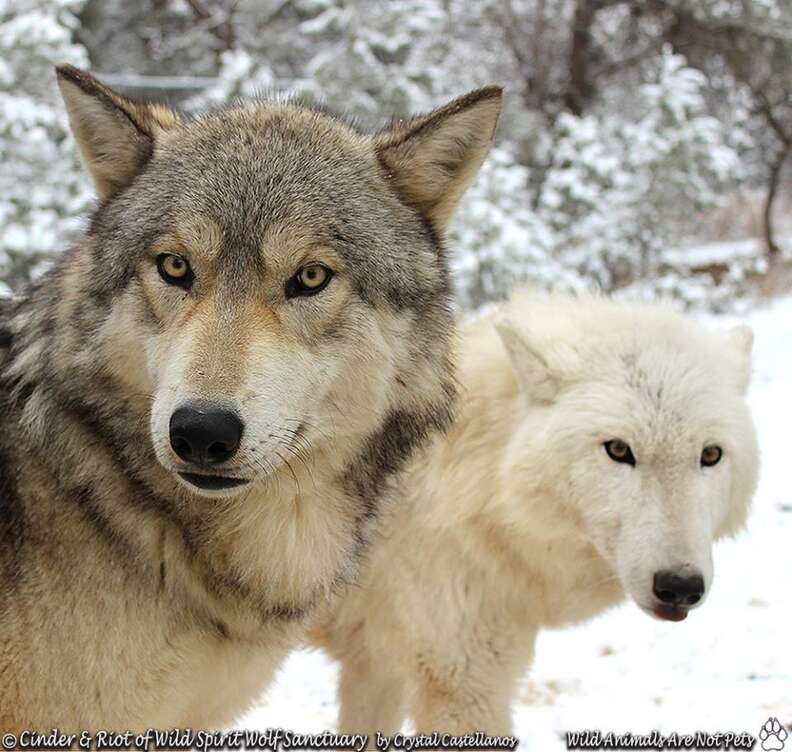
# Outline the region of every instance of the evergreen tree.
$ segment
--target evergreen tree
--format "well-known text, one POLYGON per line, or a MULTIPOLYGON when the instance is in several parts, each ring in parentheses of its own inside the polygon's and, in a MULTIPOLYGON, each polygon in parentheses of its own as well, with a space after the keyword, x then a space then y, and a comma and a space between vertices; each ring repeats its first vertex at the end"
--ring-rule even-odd
POLYGON ((57 90, 54 65, 66 61, 79 65, 87 65, 87 52, 71 40, 81 2, 73 0, 0 0, 0 165, 0 252, 0 286, 16 288, 28 278, 50 254, 64 248, 74 236, 89 202, 88 186, 77 163, 75 148, 68 131, 66 116, 57 90))

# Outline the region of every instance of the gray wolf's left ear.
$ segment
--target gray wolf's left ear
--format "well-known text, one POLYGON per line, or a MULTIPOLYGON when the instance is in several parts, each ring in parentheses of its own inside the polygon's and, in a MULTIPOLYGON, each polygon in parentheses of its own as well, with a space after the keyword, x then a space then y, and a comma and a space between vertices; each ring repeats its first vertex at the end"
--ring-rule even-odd
POLYGON ((727 343, 737 355, 739 359, 739 368, 741 369, 738 374, 740 386, 744 393, 749 386, 752 369, 752 353, 754 338, 753 330, 748 325, 739 325, 727 331, 726 335, 727 343))
POLYGON ((502 87, 491 86, 470 93, 426 115, 398 123, 374 136, 374 144, 379 160, 402 197, 425 217, 441 232, 445 230, 457 205, 465 190, 477 174, 492 143, 502 103, 502 87))
POLYGON ((59 87, 67 109, 71 128, 80 150, 83 160, 93 179, 100 199, 106 199, 128 184, 141 170, 152 154, 157 135, 179 123, 177 115, 164 106, 134 102, 118 94, 102 84, 89 74, 70 65, 61 65, 56 68, 59 87))

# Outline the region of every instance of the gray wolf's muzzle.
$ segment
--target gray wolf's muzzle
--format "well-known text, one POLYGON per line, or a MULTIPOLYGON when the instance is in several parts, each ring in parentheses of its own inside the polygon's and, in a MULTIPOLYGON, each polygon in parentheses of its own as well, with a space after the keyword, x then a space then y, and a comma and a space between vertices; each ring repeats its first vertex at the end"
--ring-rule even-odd
POLYGON ((180 459, 197 472, 180 471, 179 475, 189 483, 203 490, 222 490, 243 484, 246 480, 221 474, 225 464, 235 456, 240 446, 244 430, 244 423, 236 413, 221 404, 201 401, 192 401, 180 405, 171 416, 169 427, 169 437, 172 450, 180 459))

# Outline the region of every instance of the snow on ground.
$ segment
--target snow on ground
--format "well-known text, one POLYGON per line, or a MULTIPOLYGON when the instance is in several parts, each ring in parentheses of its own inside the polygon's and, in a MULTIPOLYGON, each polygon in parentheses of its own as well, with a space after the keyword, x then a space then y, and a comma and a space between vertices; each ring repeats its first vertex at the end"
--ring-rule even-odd
MULTIPOLYGON (((515 723, 522 749, 550 752, 566 749, 564 732, 587 729, 640 732, 659 731, 745 731, 755 735, 770 715, 792 724, 792 485, 788 476, 790 457, 789 427, 792 422, 792 297, 755 312, 746 318, 755 330, 755 371, 750 397, 762 447, 762 477, 748 529, 736 539, 718 544, 715 551, 716 579, 707 603, 682 623, 656 622, 628 603, 580 627, 542 633, 538 641, 536 662, 525 680, 515 712, 515 723)), ((241 721, 239 728, 279 727, 308 732, 334 728, 336 667, 319 652, 293 653, 261 706, 241 721)), ((715 325, 727 326, 732 322, 722 317, 715 325)))
POLYGON ((708 243, 692 247, 668 249, 661 254, 661 260, 674 268, 683 269, 714 264, 733 264, 735 260, 749 261, 755 264, 757 260, 764 260, 763 245, 762 241, 756 238, 750 238, 738 241, 731 240, 718 243, 708 243))

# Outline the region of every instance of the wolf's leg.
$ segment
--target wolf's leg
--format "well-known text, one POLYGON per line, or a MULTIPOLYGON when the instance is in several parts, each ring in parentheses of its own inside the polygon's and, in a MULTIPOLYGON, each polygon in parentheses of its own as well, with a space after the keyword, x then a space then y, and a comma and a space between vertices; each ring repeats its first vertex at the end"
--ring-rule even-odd
POLYGON ((375 661, 374 656, 362 644, 353 650, 348 650, 342 660, 339 690, 340 713, 339 718, 339 731, 369 734, 369 749, 376 749, 375 740, 377 731, 390 736, 400 730, 405 715, 404 684, 397 672, 388 670, 388 663, 375 661))
POLYGON ((480 731, 490 735, 510 735, 512 731, 512 706, 518 682, 532 660, 535 632, 521 634, 517 645, 480 632, 475 635, 459 635, 452 651, 446 649, 422 656, 421 668, 416 679, 417 692, 414 699, 413 710, 417 732, 422 733, 441 732, 460 734, 480 731))
POLYGON ((458 682, 452 683, 440 676, 424 677, 416 696, 414 712, 417 732, 427 734, 435 731, 456 734, 480 731, 492 735, 507 735, 511 733, 511 704, 515 682, 502 678, 498 686, 482 686, 473 675, 464 686, 458 682))

